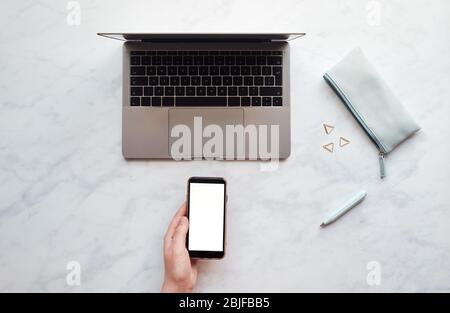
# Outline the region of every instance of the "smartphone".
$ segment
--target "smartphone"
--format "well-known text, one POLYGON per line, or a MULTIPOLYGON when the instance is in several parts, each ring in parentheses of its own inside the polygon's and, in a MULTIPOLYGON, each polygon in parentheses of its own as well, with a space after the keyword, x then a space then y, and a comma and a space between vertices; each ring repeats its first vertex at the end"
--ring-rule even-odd
POLYGON ((226 182, 223 178, 217 177, 192 177, 188 179, 187 200, 187 206, 189 225, 186 244, 190 257, 197 258, 223 258, 225 253, 225 218, 227 197, 226 190, 226 182))

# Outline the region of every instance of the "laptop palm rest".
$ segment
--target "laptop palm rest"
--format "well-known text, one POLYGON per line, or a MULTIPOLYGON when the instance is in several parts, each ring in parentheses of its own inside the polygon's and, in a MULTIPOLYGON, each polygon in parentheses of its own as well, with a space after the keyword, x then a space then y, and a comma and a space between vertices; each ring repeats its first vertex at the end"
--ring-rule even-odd
POLYGON ((233 109, 229 108, 225 109, 217 108, 177 108, 169 110, 169 155, 174 158, 198 158, 224 155, 226 147, 225 141, 226 125, 244 125, 244 110, 239 108, 233 109))

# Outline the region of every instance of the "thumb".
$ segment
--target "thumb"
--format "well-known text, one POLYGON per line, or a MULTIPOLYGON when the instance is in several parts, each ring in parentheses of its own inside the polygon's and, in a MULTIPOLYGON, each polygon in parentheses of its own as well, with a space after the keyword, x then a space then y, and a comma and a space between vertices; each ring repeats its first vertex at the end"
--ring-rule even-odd
POLYGON ((181 251, 181 249, 185 249, 186 241, 186 235, 188 231, 188 221, 187 217, 183 216, 182 216, 179 221, 174 233, 173 238, 173 245, 176 250, 180 249, 179 251, 181 251))

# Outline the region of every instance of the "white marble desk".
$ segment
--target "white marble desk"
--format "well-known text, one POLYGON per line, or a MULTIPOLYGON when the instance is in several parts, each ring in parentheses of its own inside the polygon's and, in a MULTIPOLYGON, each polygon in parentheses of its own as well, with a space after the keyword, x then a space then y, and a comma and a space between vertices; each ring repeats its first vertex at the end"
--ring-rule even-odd
POLYGON ((0 8, 0 291, 55 291, 70 292, 107 291, 159 291, 163 274, 162 237, 170 218, 184 197, 186 180, 191 175, 216 175, 226 177, 229 183, 228 254, 222 262, 201 262, 197 291, 231 292, 258 291, 368 291, 450 291, 450 105, 450 2, 444 1, 234 1, 230 0, 172 1, 81 1, 81 22, 80 26, 68 26, 66 1, 48 0, 1 0, 0 8), (308 36, 292 43, 292 155, 274 172, 261 172, 258 162, 222 162, 124 161, 121 151, 121 43, 96 36, 99 31, 198 32, 263 32, 304 31, 308 36), (388 177, 380 182, 376 149, 321 77, 325 71, 355 45, 360 45, 422 127, 422 131, 398 148, 387 160, 388 177), (367 189, 368 195, 364 203, 327 229, 319 229, 319 224, 331 209, 360 189, 367 189), (81 286, 67 286, 66 281, 66 264, 74 259, 82 265, 81 286), (366 265, 375 260, 381 267, 381 285, 368 285, 366 265), (351 140, 350 145, 331 154, 321 147, 341 135, 351 140), (322 122, 332 123, 337 127, 329 137, 323 133, 322 122))

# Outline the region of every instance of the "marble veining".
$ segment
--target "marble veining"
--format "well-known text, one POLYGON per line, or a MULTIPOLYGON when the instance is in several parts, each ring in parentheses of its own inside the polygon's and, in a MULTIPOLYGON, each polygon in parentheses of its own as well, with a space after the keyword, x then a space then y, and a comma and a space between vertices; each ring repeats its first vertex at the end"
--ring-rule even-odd
POLYGON ((354 0, 330 1, 265 0, 133 1, 80 0, 81 20, 78 26, 67 25, 67 1, 45 0, 2 0, 0 6, 0 273, 0 291, 123 292, 159 292, 163 274, 162 239, 170 218, 184 197, 187 177, 195 175, 224 176, 229 181, 228 252, 223 261, 201 262, 197 291, 232 292, 257 291, 353 291, 372 292, 395 291, 450 291, 450 166, 449 115, 450 82, 449 35, 450 2, 446 1, 354 0), (105 31, 178 32, 182 31, 201 32, 207 30, 213 32, 306 32, 307 36, 291 43, 292 155, 273 172, 261 172, 259 162, 218 162, 124 161, 121 152, 121 42, 98 37, 95 33, 105 31), (322 78, 322 74, 356 45, 360 45, 423 129, 386 158, 388 178, 380 182, 376 149, 322 78), (331 226, 319 230, 319 225, 330 210, 360 189, 366 189, 369 194, 362 204, 331 226), (352 141, 345 148, 329 153, 321 147, 330 141, 323 129, 323 122, 335 125, 334 135, 342 135, 352 141), (66 263, 74 260, 81 264, 81 286, 69 286, 66 282, 66 263), (381 283, 376 285, 367 284, 367 264, 372 260, 381 266, 381 283))

